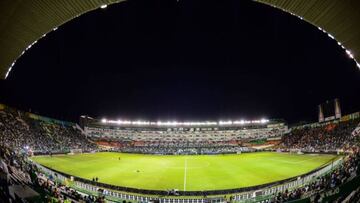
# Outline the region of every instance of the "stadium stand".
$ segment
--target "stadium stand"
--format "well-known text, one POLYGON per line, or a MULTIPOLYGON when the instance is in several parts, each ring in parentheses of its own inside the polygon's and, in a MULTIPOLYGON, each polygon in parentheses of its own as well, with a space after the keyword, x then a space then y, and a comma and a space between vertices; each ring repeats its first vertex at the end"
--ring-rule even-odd
POLYGON ((2 145, 0 149, 0 202, 69 202, 105 202, 103 197, 98 197, 82 194, 64 185, 57 182, 55 177, 48 177, 44 174, 33 164, 27 159, 26 155, 18 151, 14 151, 12 149, 2 145), (23 197, 21 196, 25 193, 27 194, 31 193, 31 196, 23 197))
POLYGON ((360 135, 360 122, 359 124, 354 130, 352 133, 352 136, 356 136, 360 135))
POLYGON ((183 123, 175 126, 172 124, 165 126, 166 123, 160 126, 156 123, 149 125, 150 122, 141 122, 145 124, 129 124, 135 122, 128 121, 123 125, 118 125, 119 122, 105 123, 100 120, 94 119, 89 119, 82 117, 85 121, 84 129, 87 136, 100 145, 104 145, 111 148, 124 152, 159 154, 204 154, 227 153, 235 153, 253 150, 248 147, 244 147, 244 143, 250 142, 254 140, 260 140, 279 137, 286 133, 288 129, 286 125, 283 121, 255 122, 248 122, 242 121, 241 124, 234 125, 230 124, 224 125, 218 124, 221 122, 198 122, 202 125, 194 126, 186 126, 183 123))
MULTIPOLYGON (((355 151, 350 155, 341 167, 324 176, 319 178, 315 181, 310 184, 304 186, 295 190, 291 191, 286 190, 285 192, 276 194, 271 198, 269 202, 286 202, 293 201, 299 199, 303 197, 313 196, 312 202, 323 202, 321 194, 327 191, 333 190, 337 187, 353 179, 360 174, 360 167, 359 169, 360 161, 360 155, 359 148, 356 147, 352 149, 355 151)), ((347 197, 346 195, 342 196, 342 195, 333 202, 341 202, 347 197)), ((358 192, 357 190, 354 191, 358 192)))
POLYGON ((52 119, 50 119, 32 114, 26 113, 8 107, 0 111, 0 143, 8 146, 14 149, 21 150, 31 150, 34 154, 61 153, 66 153, 73 149, 81 149, 85 151, 90 151, 96 149, 96 145, 88 140, 86 138, 76 127, 73 123, 59 121, 52 119))
POLYGON ((345 151, 350 148, 354 146, 358 137, 354 134, 356 126, 359 124, 360 119, 351 120, 342 122, 335 122, 324 125, 312 127, 306 127, 299 129, 295 129, 290 132, 282 137, 282 141, 280 147, 281 148, 289 150, 293 149, 302 151, 307 152, 330 152, 345 151))

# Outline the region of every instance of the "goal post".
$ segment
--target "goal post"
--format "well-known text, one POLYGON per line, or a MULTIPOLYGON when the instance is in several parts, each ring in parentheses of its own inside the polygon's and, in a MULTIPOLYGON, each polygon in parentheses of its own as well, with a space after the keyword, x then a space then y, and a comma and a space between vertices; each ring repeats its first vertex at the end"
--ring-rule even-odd
POLYGON ((71 149, 69 155, 80 154, 82 153, 82 149, 71 149))
POLYGON ((290 152, 292 154, 303 154, 301 150, 302 149, 290 149, 289 153, 290 152))

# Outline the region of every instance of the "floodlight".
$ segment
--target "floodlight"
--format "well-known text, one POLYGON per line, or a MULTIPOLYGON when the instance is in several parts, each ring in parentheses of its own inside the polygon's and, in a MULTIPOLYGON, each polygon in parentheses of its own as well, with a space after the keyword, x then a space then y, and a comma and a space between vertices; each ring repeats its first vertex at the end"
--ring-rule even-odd
POLYGON ((231 125, 232 123, 232 121, 219 121, 219 125, 231 125))

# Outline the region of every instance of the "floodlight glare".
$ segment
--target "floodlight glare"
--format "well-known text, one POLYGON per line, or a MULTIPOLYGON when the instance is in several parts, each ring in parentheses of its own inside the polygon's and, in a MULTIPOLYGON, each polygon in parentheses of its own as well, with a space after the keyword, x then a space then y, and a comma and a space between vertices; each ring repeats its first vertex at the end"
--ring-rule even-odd
POLYGON ((270 120, 265 119, 261 119, 260 122, 262 123, 266 123, 270 120))
POLYGON ((99 7, 102 9, 104 9, 108 7, 106 6, 108 5, 104 4, 99 7))

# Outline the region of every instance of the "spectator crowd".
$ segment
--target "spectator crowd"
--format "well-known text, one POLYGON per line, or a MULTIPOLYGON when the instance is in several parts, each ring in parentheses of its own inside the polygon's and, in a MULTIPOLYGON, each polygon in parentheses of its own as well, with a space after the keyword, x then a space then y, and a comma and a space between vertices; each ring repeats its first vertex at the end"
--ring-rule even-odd
POLYGON ((179 155, 179 154, 183 155, 188 154, 186 155, 207 154, 227 154, 231 153, 248 152, 252 151, 252 149, 247 147, 235 146, 230 146, 198 147, 168 147, 160 146, 156 147, 140 146, 134 147, 136 146, 130 146, 126 147, 123 147, 119 149, 121 152, 130 153, 152 154, 173 155, 179 155))
POLYGON ((46 202, 59 203, 61 202, 68 203, 72 202, 77 203, 102 203, 106 201, 103 196, 97 197, 80 193, 62 184, 56 180, 56 177, 49 177, 42 173, 37 167, 37 166, 27 159, 27 154, 17 151, 15 151, 7 146, 1 145, 0 150, 0 202, 46 202), (22 198, 22 193, 28 193, 28 191, 35 191, 35 195, 32 197, 22 198))
MULTIPOLYGON (((285 192, 281 193, 275 194, 269 202, 274 203, 279 203, 297 200, 302 198, 311 197, 311 202, 317 203, 322 201, 323 196, 321 194, 327 191, 333 190, 337 187, 346 182, 354 178, 360 174, 360 154, 359 147, 353 147, 352 149, 353 153, 347 157, 341 166, 325 176, 319 177, 313 182, 295 190, 291 191, 286 190, 285 192)), ((340 200, 344 199, 348 196, 340 196, 336 202, 341 202, 340 200)), ((360 195, 356 193, 355 195, 360 195)))
POLYGON ((322 126, 312 127, 307 127, 300 129, 295 129, 290 132, 282 137, 282 141, 279 147, 283 149, 289 150, 294 149, 307 152, 317 152, 321 151, 323 152, 330 151, 335 152, 340 150, 344 151, 349 149, 355 145, 353 144, 358 142, 359 136, 352 135, 352 133, 355 129, 359 123, 359 119, 355 119, 357 120, 352 120, 330 124, 322 126))
POLYGON ((68 152, 73 149, 81 149, 87 151, 94 150, 97 145, 89 141, 83 133, 73 125, 61 124, 49 121, 45 121, 40 119, 33 119, 25 113, 11 108, 0 110, 0 144, 19 150, 30 150, 36 153, 42 154, 47 153, 61 153, 68 152))

